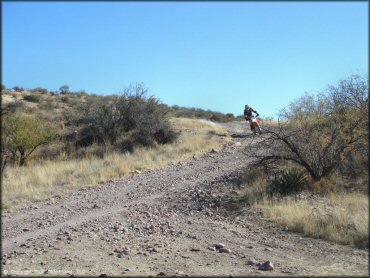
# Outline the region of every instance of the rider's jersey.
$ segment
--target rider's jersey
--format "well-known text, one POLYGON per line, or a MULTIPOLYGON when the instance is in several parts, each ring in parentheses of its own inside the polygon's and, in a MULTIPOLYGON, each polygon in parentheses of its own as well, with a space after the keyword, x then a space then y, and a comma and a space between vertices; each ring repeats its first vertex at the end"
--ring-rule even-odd
POLYGON ((258 114, 259 113, 250 107, 249 108, 244 110, 244 115, 246 119, 246 120, 250 120, 253 114, 252 113, 258 114))

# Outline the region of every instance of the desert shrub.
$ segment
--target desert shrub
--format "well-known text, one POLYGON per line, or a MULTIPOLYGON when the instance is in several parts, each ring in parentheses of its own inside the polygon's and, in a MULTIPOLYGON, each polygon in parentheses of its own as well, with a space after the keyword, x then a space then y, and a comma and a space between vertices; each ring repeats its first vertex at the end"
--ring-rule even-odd
POLYGON ((116 150, 117 150, 122 153, 126 153, 127 152, 131 153, 133 152, 136 145, 134 140, 127 138, 126 138, 119 140, 115 145, 116 150))
POLYGON ((286 196, 292 194, 298 193, 304 189, 307 183, 306 175, 303 171, 294 168, 292 169, 284 170, 279 172, 272 181, 269 187, 269 192, 271 196, 277 194, 282 196, 286 196))
POLYGON ((86 96, 84 97, 88 96, 87 92, 84 90, 79 90, 76 94, 79 98, 83 97, 86 96))
POLYGON ((67 96, 62 96, 60 100, 61 100, 61 102, 65 103, 69 103, 70 102, 70 98, 67 96))
POLYGON ((47 161, 54 160, 61 160, 65 157, 64 148, 65 147, 63 142, 59 140, 55 139, 57 140, 54 140, 48 144, 41 145, 34 153, 32 156, 32 161, 36 161, 39 163, 37 164, 43 163, 47 163, 47 161))
POLYGON ((55 101, 51 98, 50 97, 46 99, 40 106, 40 108, 45 109, 43 110, 49 111, 53 110, 56 106, 56 105, 55 101))
POLYGON ((39 103, 40 102, 41 96, 38 94, 32 94, 24 96, 24 100, 31 102, 39 103))
POLYGON ((145 146, 153 146, 155 143, 164 144, 173 142, 177 137, 177 134, 173 130, 167 121, 165 121, 158 115, 154 117, 138 117, 136 120, 136 127, 133 134, 134 141, 139 144, 145 146))
MULTIPOLYGON (((315 181, 330 176, 347 162, 351 154, 366 152, 363 158, 367 162, 368 154, 368 84, 366 79, 358 76, 352 76, 345 80, 341 80, 336 86, 330 86, 319 95, 306 95, 291 103, 289 107, 281 111, 280 120, 282 120, 278 127, 265 128, 266 136, 251 150, 258 166, 277 163, 283 161, 289 161, 303 167, 315 181)), ((360 166, 356 164, 356 168, 360 166)))
POLYGON ((19 86, 14 86, 13 89, 14 90, 17 92, 20 92, 24 91, 24 88, 19 86))
POLYGON ((317 194, 325 196, 331 193, 335 193, 337 190, 335 185, 331 180, 327 179, 321 179, 320 181, 316 181, 311 184, 309 188, 310 188, 311 191, 317 194))
POLYGON ((362 176, 367 175, 369 167, 368 159, 369 157, 369 150, 364 141, 359 144, 353 144, 353 146, 347 149, 343 154, 343 160, 339 167, 339 172, 343 175, 352 179, 356 179, 362 176))
POLYGON ((25 112, 27 114, 36 114, 38 112, 38 108, 37 107, 25 106, 23 112, 25 112))
POLYGON ((90 126, 85 126, 79 131, 75 141, 75 146, 79 148, 82 147, 86 147, 94 144, 95 143, 101 144, 104 143, 104 138, 99 135, 101 134, 96 134, 94 128, 90 126))
POLYGON ((93 144, 85 147, 79 148, 77 149, 74 155, 77 158, 100 158, 102 159, 108 152, 108 150, 106 146, 101 144, 97 144, 95 143, 93 144))
POLYGON ((219 122, 221 121, 221 118, 217 115, 211 115, 209 119, 212 121, 219 122))
POLYGON ((119 96, 111 96, 99 98, 90 95, 86 102, 81 105, 80 115, 75 123, 84 127, 83 130, 86 134, 80 138, 87 142, 91 143, 95 142, 110 145, 119 144, 122 148, 122 138, 125 138, 124 143, 130 140, 134 141, 130 145, 135 145, 152 146, 157 143, 160 144, 170 143, 176 139, 177 135, 172 129, 158 100, 152 96, 147 97, 147 89, 141 84, 129 87, 119 96))
POLYGON ((77 107, 81 102, 78 98, 74 98, 70 100, 69 101, 69 105, 72 107, 77 107))
POLYGON ((48 90, 44 88, 40 87, 36 87, 36 88, 30 90, 30 92, 36 93, 38 92, 42 94, 47 94, 48 92, 48 90))
POLYGON ((19 110, 23 108, 24 107, 24 103, 20 101, 16 101, 8 103, 2 107, 1 111, 1 115, 5 115, 10 113, 14 113, 19 110))

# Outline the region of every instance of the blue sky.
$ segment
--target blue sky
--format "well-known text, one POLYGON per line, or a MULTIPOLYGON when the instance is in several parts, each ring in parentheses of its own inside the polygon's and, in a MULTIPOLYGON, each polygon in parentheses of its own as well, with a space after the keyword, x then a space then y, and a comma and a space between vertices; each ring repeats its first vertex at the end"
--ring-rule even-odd
POLYGON ((279 110, 306 92, 316 92, 351 74, 368 75, 368 2, 151 2, 2 2, 2 83, 9 88, 19 85, 27 88, 44 87, 50 90, 57 90, 66 83, 72 91, 85 90, 90 93, 105 94, 116 94, 132 83, 143 82, 150 92, 166 104, 207 109, 241 115, 245 104, 249 104, 264 116, 276 116, 279 110))

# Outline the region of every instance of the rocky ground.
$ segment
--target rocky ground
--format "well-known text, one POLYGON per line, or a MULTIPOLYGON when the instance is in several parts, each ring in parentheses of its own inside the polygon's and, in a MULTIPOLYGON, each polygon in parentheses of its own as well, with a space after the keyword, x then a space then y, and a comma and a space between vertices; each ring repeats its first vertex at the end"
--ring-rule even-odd
POLYGON ((335 244, 327 241, 302 237, 298 234, 292 233, 263 218, 259 213, 251 210, 238 202, 233 188, 240 182, 239 175, 250 162, 250 158, 243 154, 243 149, 259 140, 246 134, 244 122, 224 125, 237 135, 220 152, 213 152, 161 169, 133 173, 130 177, 89 188, 64 196, 59 196, 19 209, 2 211, 2 275, 69 276, 73 275, 106 276, 114 275, 126 276, 286 276, 308 275, 312 276, 369 275, 368 262, 368 251, 335 244))

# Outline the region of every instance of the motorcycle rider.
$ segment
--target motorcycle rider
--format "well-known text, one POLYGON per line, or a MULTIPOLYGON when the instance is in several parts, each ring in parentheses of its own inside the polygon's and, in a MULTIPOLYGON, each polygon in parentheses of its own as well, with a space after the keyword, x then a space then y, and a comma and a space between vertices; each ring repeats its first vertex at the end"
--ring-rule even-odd
POLYGON ((245 119, 250 122, 250 125, 252 132, 254 128, 252 124, 253 113, 257 114, 253 117, 257 117, 259 116, 258 112, 253 109, 254 108, 247 106, 249 105, 245 105, 244 114, 245 119))

